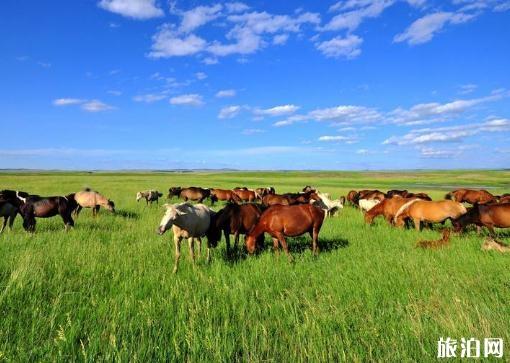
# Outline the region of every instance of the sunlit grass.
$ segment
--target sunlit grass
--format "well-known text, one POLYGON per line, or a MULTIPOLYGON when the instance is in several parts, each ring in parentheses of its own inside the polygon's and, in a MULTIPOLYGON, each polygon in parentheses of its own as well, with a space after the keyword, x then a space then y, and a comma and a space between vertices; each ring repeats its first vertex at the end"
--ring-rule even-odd
POLYGON ((101 210, 99 217, 93 219, 90 210, 83 210, 73 230, 65 234, 60 217, 38 221, 35 235, 24 233, 18 217, 13 231, 0 235, 0 360, 15 361, 119 360, 124 361, 246 361, 435 361, 437 340, 440 336, 463 337, 501 337, 509 343, 510 303, 509 256, 479 250, 483 237, 472 232, 462 236, 453 236, 450 247, 436 251, 424 251, 414 247, 417 239, 439 239, 439 230, 418 232, 391 228, 381 218, 372 226, 364 225, 361 212, 347 207, 337 217, 327 220, 320 235, 321 254, 315 258, 310 251, 311 242, 308 236, 289 240, 295 260, 291 265, 283 255, 276 257, 269 247, 260 255, 249 257, 242 252, 233 260, 226 259, 224 242, 214 251, 211 265, 200 259, 195 267, 190 264, 185 243, 179 273, 172 275, 173 247, 171 235, 157 236, 155 230, 163 213, 162 205, 149 207, 135 201, 136 191, 152 188, 165 192, 171 185, 196 185, 225 187, 274 185, 278 191, 295 191, 310 183, 337 197, 350 189, 407 187, 411 190, 428 192, 436 199, 442 197, 451 185, 483 185, 498 193, 509 190, 509 172, 488 172, 373 173, 191 173, 181 174, 0 174, 0 188, 14 188, 44 195, 66 194, 90 185, 115 201, 119 214, 113 215, 101 210))

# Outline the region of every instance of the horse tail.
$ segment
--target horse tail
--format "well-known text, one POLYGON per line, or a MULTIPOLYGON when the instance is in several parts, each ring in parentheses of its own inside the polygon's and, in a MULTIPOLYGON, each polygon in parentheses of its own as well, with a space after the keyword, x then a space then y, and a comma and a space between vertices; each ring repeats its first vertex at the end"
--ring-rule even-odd
POLYGON ((393 220, 395 223, 400 215, 401 215, 413 204, 418 201, 422 201, 419 199, 414 199, 408 202, 407 202, 399 208, 393 219, 393 220))

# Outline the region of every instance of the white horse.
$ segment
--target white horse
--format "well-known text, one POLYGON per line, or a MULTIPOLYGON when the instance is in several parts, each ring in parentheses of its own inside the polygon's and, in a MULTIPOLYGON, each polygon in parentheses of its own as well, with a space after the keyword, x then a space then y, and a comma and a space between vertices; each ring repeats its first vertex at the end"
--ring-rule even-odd
POLYGON ((376 199, 360 199, 359 201, 359 205, 360 209, 364 212, 366 212, 372 208, 376 205, 380 203, 380 201, 376 199))
MULTIPOLYGON (((173 204, 165 204, 166 211, 160 223, 158 231, 160 235, 164 234, 168 229, 172 228, 175 247, 175 262, 173 272, 177 273, 180 254, 180 245, 183 238, 188 238, 190 257, 193 263, 195 262, 194 247, 194 239, 198 241, 199 255, 201 250, 201 238, 207 234, 211 221, 211 217, 215 214, 211 209, 203 204, 197 204, 193 205, 188 203, 173 204)), ((207 248, 207 261, 210 261, 210 246, 208 241, 207 248)))
POLYGON ((343 208, 343 204, 341 200, 339 199, 335 200, 331 200, 329 194, 325 193, 317 192, 318 197, 319 196, 320 200, 315 201, 311 199, 311 203, 316 206, 317 206, 322 209, 326 212, 326 216, 334 216, 337 212, 338 214, 339 210, 343 208))

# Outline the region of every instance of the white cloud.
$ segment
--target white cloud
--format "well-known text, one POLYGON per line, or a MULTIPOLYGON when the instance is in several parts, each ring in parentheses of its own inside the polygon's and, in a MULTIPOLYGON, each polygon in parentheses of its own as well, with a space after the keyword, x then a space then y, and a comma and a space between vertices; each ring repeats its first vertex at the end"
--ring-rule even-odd
POLYGON ((147 19, 151 18, 160 17, 164 15, 163 10, 156 6, 156 0, 101 0, 98 4, 98 6, 104 9, 109 11, 120 15, 137 19, 147 19))
POLYGON ((463 125, 434 128, 426 128, 413 130, 402 136, 393 136, 385 140, 382 144, 403 145, 416 145, 432 143, 439 143, 461 141, 470 136, 488 132, 503 132, 510 131, 510 120, 503 118, 497 118, 495 119, 490 119, 482 123, 467 124, 463 125))
POLYGON ((209 65, 213 65, 218 63, 219 62, 217 58, 213 57, 208 57, 204 58, 202 62, 205 64, 209 65))
POLYGON ((149 94, 137 95, 133 97, 133 100, 137 102, 141 102, 150 103, 156 102, 164 99, 165 98, 167 97, 165 96, 167 95, 159 93, 161 94, 149 94))
POLYGON ((459 87, 460 89, 459 93, 465 95, 463 94, 468 94, 473 92, 477 89, 477 85, 473 84, 464 84, 466 85, 462 85, 459 87))
POLYGON ((327 57, 344 58, 351 59, 355 58, 361 54, 361 50, 360 47, 363 41, 363 39, 355 35, 349 35, 345 37, 339 36, 335 37, 330 40, 321 42, 316 44, 316 48, 320 51, 327 57))
POLYGON ((273 39, 273 44, 278 45, 282 45, 286 43, 289 37, 289 34, 283 33, 285 34, 279 34, 274 36, 273 39))
POLYGON ((84 110, 88 112, 99 112, 106 111, 114 109, 114 107, 107 104, 99 100, 91 100, 82 104, 81 107, 84 110))
POLYGON ((256 109, 253 111, 255 115, 262 116, 279 116, 291 114, 297 111, 300 107, 295 105, 289 104, 285 104, 287 105, 281 105, 266 109, 256 109))
POLYGON ((248 10, 250 7, 247 5, 243 3, 239 2, 230 2, 232 3, 227 3, 226 2, 225 7, 229 13, 239 13, 248 10))
POLYGON ((182 32, 190 32, 203 25, 219 17, 220 16, 220 12, 223 8, 221 4, 218 4, 210 6, 198 6, 190 10, 181 13, 182 19, 179 29, 182 32))
POLYGON ((446 103, 443 104, 435 102, 418 104, 411 107, 410 109, 398 108, 388 113, 387 118, 389 122, 406 125, 412 125, 441 122, 463 113, 477 105, 498 100, 509 96, 508 92, 504 91, 493 92, 491 95, 479 98, 467 99, 461 99, 446 103))
POLYGON ((195 77, 199 80, 203 80, 207 78, 207 74, 203 72, 197 72, 196 74, 195 72, 195 77))
POLYGON ((337 3, 330 7, 330 11, 344 11, 335 16, 324 26, 322 30, 331 31, 344 30, 353 31, 358 28, 365 18, 376 18, 388 7, 392 5, 396 1, 392 0, 358 0, 356 1, 349 1, 337 3))
POLYGON ((232 97, 236 96, 236 90, 234 89, 224 89, 226 90, 221 90, 216 93, 216 97, 219 98, 225 98, 232 97))
POLYGON ((462 153, 462 150, 444 149, 439 149, 427 147, 426 147, 419 149, 420 151, 420 155, 422 158, 426 158, 447 159, 454 158, 462 153))
POLYGON ((185 35, 183 36, 174 30, 168 25, 164 25, 160 30, 160 31, 153 36, 153 42, 149 56, 153 58, 163 58, 177 56, 183 56, 192 55, 201 52, 206 48, 207 42, 203 39, 193 34, 185 35))
POLYGON ((318 141, 329 142, 335 142, 346 141, 350 140, 350 138, 345 136, 332 136, 326 135, 328 136, 320 136, 318 139, 318 141))
POLYGON ((112 95, 115 96, 120 96, 122 95, 122 91, 116 90, 108 90, 107 93, 112 95))
POLYGON ((394 42, 406 42, 410 45, 415 45, 425 43, 431 40, 435 34, 442 30, 447 24, 459 24, 464 23, 476 16, 473 14, 446 12, 437 12, 426 15, 413 22, 403 33, 397 34, 394 38, 394 42))
POLYGON ((56 106, 63 106, 80 104, 86 102, 86 100, 73 98, 61 98, 53 100, 53 104, 56 106))
POLYGON ((258 134, 266 132, 264 131, 266 130, 258 129, 244 129, 242 132, 243 135, 254 135, 258 134))
POLYGON ((232 106, 227 106, 221 109, 218 115, 218 118, 223 119, 225 119, 232 118, 238 115, 241 110, 241 106, 235 105, 230 105, 232 106))
POLYGON ((195 94, 186 94, 177 96, 171 98, 169 102, 173 105, 183 105, 196 106, 200 106, 204 104, 203 100, 201 95, 195 94))

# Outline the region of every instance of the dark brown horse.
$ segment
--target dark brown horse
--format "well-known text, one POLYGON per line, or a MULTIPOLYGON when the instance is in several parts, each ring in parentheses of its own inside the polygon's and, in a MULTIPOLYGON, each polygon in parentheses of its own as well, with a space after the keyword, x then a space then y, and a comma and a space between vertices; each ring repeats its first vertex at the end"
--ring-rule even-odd
MULTIPOLYGON (((210 229, 217 229, 219 232, 208 233, 208 240, 217 245, 218 242, 221 237, 221 232, 223 232, 226 241, 227 253, 230 253, 230 235, 234 234, 234 241, 236 249, 237 249, 240 234, 246 235, 257 223, 262 212, 261 207, 255 204, 243 204, 229 203, 222 209, 215 214, 211 221, 210 229)), ((264 238, 263 234, 257 242, 257 245, 263 245, 264 238)))
POLYGON ((25 199, 29 197, 29 193, 11 190, 2 190, 0 193, 0 217, 4 218, 3 224, 0 230, 1 234, 9 221, 9 227, 11 231, 16 217, 19 212, 20 214, 20 209, 25 199))
POLYGON ((495 202, 497 201, 496 197, 486 190, 458 189, 453 191, 446 194, 444 199, 450 199, 461 203, 465 202, 471 204, 476 204, 474 203, 482 204, 495 202))
POLYGON ((467 213, 452 221, 455 231, 458 232, 462 230, 468 225, 473 224, 479 227, 487 227, 493 236, 495 233, 494 228, 510 228, 510 203, 505 203, 501 204, 475 204, 473 207, 469 209, 467 213))
POLYGON ((175 197, 179 197, 182 190, 182 188, 180 187, 171 187, 170 186, 169 191, 167 198, 170 199, 175 196, 175 197))
POLYGON ((49 218, 58 215, 60 215, 65 225, 65 230, 75 225, 71 215, 72 213, 78 206, 74 198, 74 193, 66 196, 53 196, 49 197, 31 196, 24 198, 23 203, 20 209, 20 213, 23 218, 23 226, 26 231, 31 232, 35 232, 36 218, 49 218))
POLYGON ((324 211, 319 208, 309 204, 305 205, 298 205, 290 206, 276 205, 269 208, 263 212, 257 224, 249 233, 246 238, 246 245, 247 249, 250 254, 255 252, 257 239, 265 233, 270 234, 273 240, 273 245, 276 253, 278 250, 279 243, 291 260, 285 237, 293 237, 308 233, 312 236, 312 252, 318 255, 318 236, 325 217, 324 211))
POLYGON ((211 203, 214 204, 214 202, 221 201, 225 201, 235 203, 241 203, 242 201, 239 197, 233 190, 219 189, 211 189, 210 192, 211 203))

